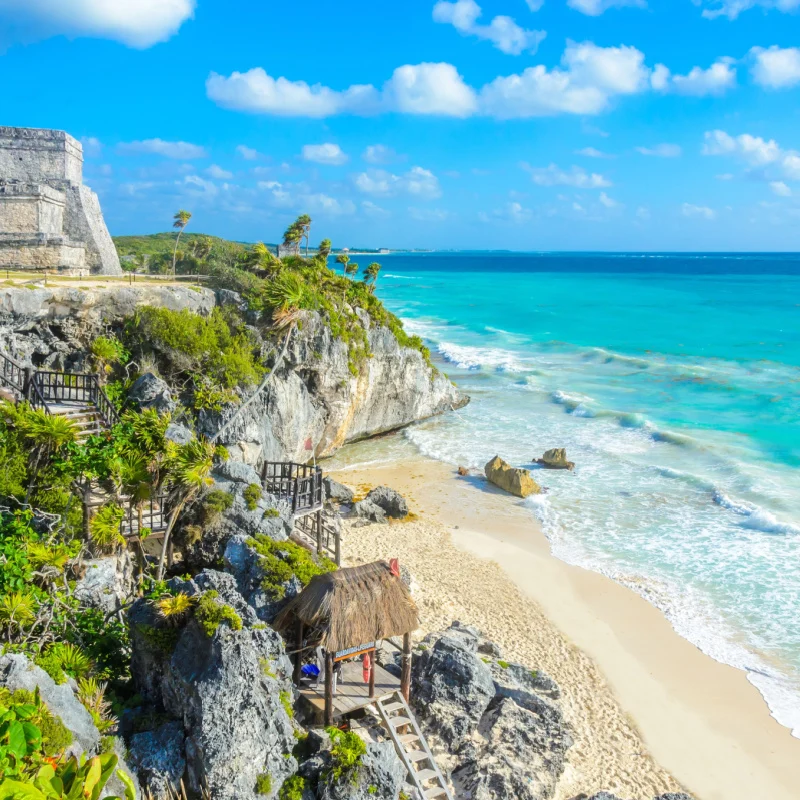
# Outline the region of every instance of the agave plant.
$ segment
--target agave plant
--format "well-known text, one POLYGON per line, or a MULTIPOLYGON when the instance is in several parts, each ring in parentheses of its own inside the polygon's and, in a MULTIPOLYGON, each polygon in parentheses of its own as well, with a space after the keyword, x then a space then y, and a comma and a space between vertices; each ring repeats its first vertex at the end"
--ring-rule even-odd
POLYGON ((69 561, 70 557, 69 551, 64 547, 60 545, 56 545, 50 547, 43 543, 39 542, 30 542, 27 547, 27 556, 29 561, 35 570, 40 570, 48 568, 61 572, 69 561))
POLYGON ((48 651, 48 655, 52 655, 56 659, 63 670, 73 678, 79 679, 87 675, 91 670, 93 665, 91 660, 80 648, 73 644, 69 643, 60 642, 52 645, 48 651))
POLYGON ((300 310, 304 305, 307 298, 306 287, 301 277, 297 273, 285 271, 276 277, 266 288, 265 293, 266 300, 273 309, 273 324, 278 329, 283 329, 295 323, 299 315, 300 310))
POLYGON ((90 538, 101 550, 114 550, 117 546, 125 545, 125 540, 121 533, 120 527, 124 516, 124 510, 118 504, 111 502, 102 506, 92 518, 89 525, 90 538))
POLYGON ((0 626, 7 628, 7 634, 9 642, 14 629, 21 629, 33 623, 36 618, 37 603, 33 596, 20 592, 13 592, 0 597, 0 626))
POLYGON ((117 720, 111 713, 112 705, 104 696, 108 684, 92 677, 79 679, 78 684, 77 698, 90 714, 96 727, 102 734, 117 724, 117 720))
POLYGON ((166 595, 157 600, 154 604, 157 611, 158 616, 169 625, 176 626, 182 623, 193 607, 194 599, 185 593, 179 593, 175 595, 166 595))

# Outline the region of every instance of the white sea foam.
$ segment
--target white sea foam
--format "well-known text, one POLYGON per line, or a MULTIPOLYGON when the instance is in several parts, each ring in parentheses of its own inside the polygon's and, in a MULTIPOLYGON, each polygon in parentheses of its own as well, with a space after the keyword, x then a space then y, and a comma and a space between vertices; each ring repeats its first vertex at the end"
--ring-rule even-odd
POLYGON ((729 510, 743 518, 741 525, 746 528, 772 534, 800 534, 800 526, 778 520, 772 513, 757 505, 741 501, 735 501, 722 491, 716 490, 713 495, 713 501, 718 505, 729 510))
POLYGON ((461 369, 476 370, 483 368, 490 368, 498 371, 513 372, 522 372, 526 368, 512 351, 496 348, 482 348, 455 344, 448 342, 439 342, 437 349, 438 353, 447 361, 454 364, 461 369))

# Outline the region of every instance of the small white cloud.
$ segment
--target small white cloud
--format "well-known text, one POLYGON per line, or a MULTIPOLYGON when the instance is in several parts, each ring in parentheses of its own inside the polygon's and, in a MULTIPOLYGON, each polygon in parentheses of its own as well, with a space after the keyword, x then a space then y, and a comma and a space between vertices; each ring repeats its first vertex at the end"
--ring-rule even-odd
POLYGON ((474 90, 468 86, 453 65, 445 63, 423 63, 416 65, 406 65, 396 69, 391 79, 383 87, 384 100, 389 109, 411 114, 468 117, 477 110, 477 100, 474 90))
POLYGON ((362 155, 362 159, 367 162, 373 164, 385 164, 393 162, 399 158, 398 154, 390 147, 382 144, 375 144, 366 147, 362 155))
POLYGON ((636 149, 641 155, 664 158, 676 158, 682 156, 682 150, 679 145, 667 143, 663 143, 650 147, 637 147, 636 149))
POLYGON ((472 35, 492 42, 496 48, 507 54, 518 55, 525 51, 535 53, 546 36, 544 31, 527 30, 518 25, 510 16, 495 16, 488 25, 482 25, 477 22, 482 13, 480 6, 473 0, 456 0, 452 2, 440 0, 433 6, 433 20, 440 23, 451 24, 463 35, 472 35))
POLYGON ((260 157, 260 153, 256 149, 249 147, 245 145, 238 145, 236 149, 239 154, 243 159, 248 160, 256 160, 260 157))
POLYGON ((777 46, 773 46, 767 49, 756 47, 752 48, 750 52, 753 62, 751 69, 751 74, 755 83, 770 89, 785 89, 797 85, 800 81, 800 48, 787 48, 783 49, 777 46))
POLYGON ((605 153, 593 147, 585 147, 585 148, 575 151, 577 155, 580 155, 586 157, 600 159, 611 159, 616 157, 610 154, 605 153))
POLYGON ((681 213, 687 217, 697 217, 709 220, 715 219, 717 213, 712 209, 705 206, 699 206, 688 203, 684 203, 681 208, 681 213))
POLYGON ((545 0, 525 0, 526 4, 531 12, 537 12, 543 7, 545 0))
POLYGON ((769 185, 774 194, 783 197, 787 197, 792 196, 792 190, 785 182, 781 181, 772 181, 769 185))
POLYGON ((720 96, 736 85, 737 81, 736 62, 733 58, 724 57, 719 59, 707 69, 696 66, 687 75, 673 75, 668 68, 661 64, 657 65, 651 76, 651 85, 654 90, 664 93, 669 92, 693 96, 720 96))
POLYGON ((646 221, 651 219, 651 213, 649 208, 644 206, 640 206, 636 212, 636 217, 641 220, 646 221))
POLYGON ((442 222, 451 217, 451 213, 443 209, 433 209, 413 207, 409 207, 408 212, 412 219, 423 222, 442 222))
POLYGON ((768 140, 748 134, 744 134, 734 137, 721 130, 707 131, 704 136, 705 141, 702 150, 703 155, 712 156, 737 155, 741 157, 753 166, 763 166, 777 161, 782 155, 781 148, 775 140, 768 140))
POLYGON ((696 4, 709 6, 702 11, 702 16, 711 19, 724 16, 731 20, 735 20, 742 12, 757 7, 761 7, 786 12, 790 12, 800 9, 800 0, 696 0, 696 4))
POLYGON ((103 146, 100 140, 95 137, 84 137, 80 139, 83 149, 84 155, 91 157, 97 157, 101 154, 103 146))
POLYGON ((212 164, 206 171, 209 176, 218 180, 227 180, 233 178, 233 173, 222 168, 216 164, 212 164))
POLYGON ((144 49, 166 40, 176 33, 184 22, 194 16, 195 0, 24 0, 0 0, 0 26, 6 38, 26 42, 62 35, 69 38, 84 37, 111 39, 134 48, 144 49))
POLYGON ((478 217, 480 221, 488 223, 501 223, 522 224, 530 221, 533 217, 533 211, 516 201, 511 201, 501 208, 496 209, 491 212, 479 212, 478 217))
POLYGON ((586 15, 593 16, 599 16, 609 9, 629 6, 643 8, 647 6, 645 0, 568 0, 568 6, 586 15))
POLYGON ((389 211, 369 200, 365 200, 361 202, 361 207, 365 215, 374 218, 382 219, 390 217, 391 215, 389 211))
POLYGON ((608 188, 613 184, 602 175, 597 173, 588 173, 580 167, 574 166, 568 171, 563 170, 553 163, 544 168, 535 168, 523 163, 522 168, 530 174, 533 182, 541 186, 553 186, 562 185, 585 189, 608 188))
POLYGON ((600 203, 605 207, 610 209, 620 207, 621 204, 612 198, 608 196, 605 192, 601 192, 599 198, 600 203))
POLYGON ((199 195, 208 197, 212 197, 218 195, 218 187, 211 181, 206 180, 197 175, 186 175, 183 180, 183 185, 194 195, 199 195))
POLYGON ((356 188, 364 193, 379 196, 389 196, 403 193, 431 199, 439 197, 441 193, 440 185, 437 177, 430 171, 416 165, 403 175, 397 175, 383 170, 375 169, 360 173, 353 177, 356 188))
POLYGON ((117 148, 120 153, 135 153, 161 155, 167 158, 189 160, 205 158, 207 154, 206 150, 201 146, 181 141, 173 142, 156 138, 119 144, 117 148))
POLYGON ((302 156, 304 160, 322 164, 333 165, 340 165, 348 162, 348 156, 343 152, 338 144, 330 143, 324 143, 317 145, 305 145, 302 149, 302 156))

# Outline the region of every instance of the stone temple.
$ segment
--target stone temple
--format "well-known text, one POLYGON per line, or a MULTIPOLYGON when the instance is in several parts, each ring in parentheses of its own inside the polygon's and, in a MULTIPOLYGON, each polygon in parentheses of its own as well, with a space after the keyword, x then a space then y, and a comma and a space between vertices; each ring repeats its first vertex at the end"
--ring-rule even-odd
POLYGON ((0 268, 46 268, 69 274, 118 275, 122 273, 117 253, 104 221, 97 195, 82 183, 83 153, 81 143, 63 131, 0 126, 0 268))

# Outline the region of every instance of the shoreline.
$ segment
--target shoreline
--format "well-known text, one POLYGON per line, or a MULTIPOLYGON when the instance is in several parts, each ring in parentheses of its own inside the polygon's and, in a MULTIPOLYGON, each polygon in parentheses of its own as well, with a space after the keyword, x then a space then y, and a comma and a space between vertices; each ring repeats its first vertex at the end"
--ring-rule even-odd
MULTIPOLYGON (((480 476, 458 477, 449 465, 420 456, 401 457, 390 462, 347 466, 336 456, 329 468, 332 476, 356 489, 386 484, 405 495, 418 518, 412 522, 358 529, 345 538, 345 557, 388 557, 391 553, 381 551, 381 529, 399 557, 413 564, 425 553, 417 568, 428 569, 439 560, 444 571, 448 556, 463 568, 517 591, 530 603, 527 612, 541 615, 540 628, 520 633, 517 650, 534 653, 541 662, 528 664, 537 669, 562 637, 585 658, 587 675, 559 676, 557 662, 549 670, 566 695, 584 696, 584 701, 603 710, 585 708, 578 725, 597 712, 601 715, 587 731, 592 742, 576 742, 576 747, 605 751, 605 784, 586 785, 596 753, 570 752, 576 776, 564 775, 572 795, 605 789, 635 800, 650 800, 658 792, 675 791, 680 783, 699 800, 749 800, 754 797, 794 800, 800 780, 800 741, 771 717, 762 696, 742 671, 713 660, 676 632, 662 612, 632 590, 603 575, 557 560, 533 515, 519 500, 492 488, 480 476), (587 698, 585 685, 594 669, 600 677, 603 687, 594 686, 594 692, 607 696, 587 698), (439 552, 429 552, 424 541, 439 536, 439 552), (374 541, 350 545, 354 535, 366 537, 374 531, 374 541), (608 729, 608 714, 616 721, 608 729), (631 749, 631 734, 639 745, 631 749)), ((476 618, 485 613, 484 624, 492 625, 495 616, 491 598, 481 599, 479 591, 462 621, 482 627, 476 618)), ((434 575, 423 592, 436 594, 438 580, 434 575)), ((439 623, 441 608, 431 614, 439 623)))

